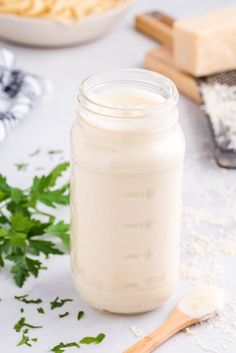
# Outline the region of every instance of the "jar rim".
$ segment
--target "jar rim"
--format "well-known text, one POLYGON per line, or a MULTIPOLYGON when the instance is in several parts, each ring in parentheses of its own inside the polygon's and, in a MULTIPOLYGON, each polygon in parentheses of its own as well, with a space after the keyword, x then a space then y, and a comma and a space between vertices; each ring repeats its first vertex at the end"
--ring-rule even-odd
POLYGON ((125 118, 124 113, 132 112, 134 113, 133 118, 144 118, 153 113, 162 113, 170 109, 177 104, 179 97, 178 91, 174 83, 170 79, 163 75, 146 69, 128 68, 114 69, 100 72, 87 76, 81 83, 79 89, 78 101, 83 108, 104 118, 108 117, 110 118, 123 119, 125 118), (107 84, 117 82, 127 82, 127 79, 131 83, 142 85, 146 85, 147 87, 158 88, 164 91, 165 88, 167 95, 163 101, 146 107, 138 107, 130 106, 121 108, 105 105, 89 97, 89 89, 96 87, 93 82, 100 79, 100 83, 107 84), (102 79, 103 75, 105 77, 111 77, 111 79, 102 79), (129 74, 134 77, 128 78, 129 74), (127 78, 117 78, 126 76, 127 78), (120 115, 121 109, 123 113, 121 117, 121 113, 120 115), (102 107, 102 113, 100 112, 102 107))

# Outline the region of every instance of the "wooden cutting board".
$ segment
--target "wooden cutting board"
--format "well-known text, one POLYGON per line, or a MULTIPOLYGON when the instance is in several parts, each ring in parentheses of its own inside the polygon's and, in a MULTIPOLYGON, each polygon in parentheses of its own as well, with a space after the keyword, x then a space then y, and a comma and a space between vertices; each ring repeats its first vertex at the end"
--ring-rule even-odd
POLYGON ((174 81, 178 89, 185 95, 194 101, 198 103, 202 102, 201 96, 199 91, 197 79, 186 73, 180 71, 175 67, 173 58, 172 57, 173 31, 174 19, 169 16, 158 11, 148 13, 139 15, 136 18, 135 25, 138 30, 164 44, 159 47, 153 49, 148 52, 145 59, 145 68, 156 71, 168 77, 174 81))
POLYGON ((170 48, 163 46, 150 50, 146 55, 145 60, 145 68, 155 71, 164 75, 170 78, 176 85, 180 92, 198 104, 202 103, 202 99, 199 90, 197 79, 190 75, 182 72, 175 68, 174 63, 172 59, 170 48))

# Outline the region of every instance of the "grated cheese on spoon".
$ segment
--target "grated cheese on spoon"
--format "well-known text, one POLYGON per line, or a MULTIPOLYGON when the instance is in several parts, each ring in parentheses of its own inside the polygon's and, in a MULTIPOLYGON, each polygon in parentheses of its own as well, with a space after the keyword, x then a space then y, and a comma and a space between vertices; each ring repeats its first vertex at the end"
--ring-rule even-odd
POLYGON ((198 318, 207 319, 216 314, 220 312, 223 308, 225 304, 226 300, 226 296, 225 291, 221 288, 215 286, 209 285, 203 286, 197 286, 193 288, 191 292, 182 299, 176 307, 187 315, 194 318, 198 318))

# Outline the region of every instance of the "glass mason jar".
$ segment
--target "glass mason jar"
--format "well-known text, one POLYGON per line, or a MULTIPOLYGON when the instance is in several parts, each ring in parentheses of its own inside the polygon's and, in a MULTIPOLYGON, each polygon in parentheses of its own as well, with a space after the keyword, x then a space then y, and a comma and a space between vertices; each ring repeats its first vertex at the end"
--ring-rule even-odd
POLYGON ((72 166, 71 187, 71 260, 72 273, 75 285, 82 298, 91 306, 98 309, 118 313, 140 313, 156 308, 172 294, 178 282, 180 217, 181 211, 181 183, 185 146, 183 134, 178 122, 178 92, 173 82, 163 76, 150 71, 135 69, 111 70, 110 71, 93 75, 82 81, 78 98, 78 116, 73 125, 71 133, 72 166))

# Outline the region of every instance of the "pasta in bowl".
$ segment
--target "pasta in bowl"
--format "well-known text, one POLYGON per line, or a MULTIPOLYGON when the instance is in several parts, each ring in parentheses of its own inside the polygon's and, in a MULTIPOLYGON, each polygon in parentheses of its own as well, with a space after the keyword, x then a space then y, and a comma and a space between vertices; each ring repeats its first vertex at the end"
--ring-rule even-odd
POLYGON ((110 30, 128 9, 133 0, 0 0, 0 38, 21 44, 33 46, 55 47, 79 44, 88 41, 95 39, 103 35, 110 30))

